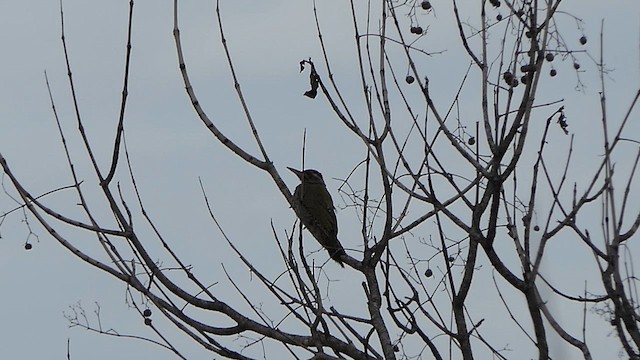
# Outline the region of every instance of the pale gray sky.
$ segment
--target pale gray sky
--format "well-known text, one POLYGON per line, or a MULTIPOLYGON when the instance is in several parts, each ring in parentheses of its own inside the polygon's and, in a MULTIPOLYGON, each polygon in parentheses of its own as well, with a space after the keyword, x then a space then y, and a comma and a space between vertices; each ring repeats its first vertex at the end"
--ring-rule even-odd
MULTIPOLYGON (((270 233, 270 220, 281 232, 290 228, 294 215, 265 175, 245 164, 216 142, 197 118, 182 88, 172 36, 172 5, 170 1, 137 0, 134 11, 133 52, 128 105, 127 140, 146 207, 176 251, 204 277, 230 292, 228 298, 237 297, 220 272, 222 262, 233 267, 240 265, 209 219, 197 184, 200 175, 219 219, 240 249, 251 255, 256 266, 276 275, 283 268, 270 233)), ((31 216, 30 224, 40 239, 30 238, 34 250, 23 250, 28 231, 17 212, 6 219, 0 228, 0 287, 4 290, 0 310, 0 357, 10 359, 64 359, 68 338, 71 344, 71 359, 119 359, 133 354, 142 359, 174 359, 172 353, 141 341, 111 338, 70 328, 61 313, 80 301, 93 321, 94 302, 100 303, 103 329, 113 328, 120 333, 153 337, 136 313, 126 307, 124 285, 78 260, 50 238, 31 216)), ((279 169, 300 164, 301 131, 308 129, 307 164, 322 171, 326 179, 343 178, 363 155, 361 148, 351 148, 351 139, 322 99, 311 101, 301 95, 308 87, 308 74, 298 74, 298 61, 307 58, 321 59, 310 1, 282 0, 266 2, 222 1, 226 33, 242 85, 269 153, 279 169)), ((0 43, 4 52, 0 60, 0 151, 33 195, 71 184, 45 87, 43 71, 47 71, 58 111, 73 148, 79 145, 62 52, 58 1, 37 0, 0 3, 0 43)), ((129 1, 94 1, 64 0, 66 35, 82 117, 103 162, 107 161, 119 109, 129 1)), ((230 137, 253 150, 217 36, 214 1, 190 0, 180 6, 181 29, 189 70, 204 107, 230 137)), ((634 0, 612 2, 567 0, 561 8, 583 20, 591 54, 596 54, 601 19, 605 18, 606 66, 611 69, 608 91, 612 116, 621 116, 640 83, 640 3, 634 0)), ((561 73, 539 98, 566 98, 570 129, 586 153, 600 154, 600 148, 587 146, 598 114, 596 66, 584 55, 579 55, 584 71, 585 92, 575 92, 576 78, 568 63, 555 62, 561 73)), ((353 97, 361 96, 354 59, 353 38, 348 5, 345 1, 325 0, 317 4, 336 76, 353 97)), ((445 50, 458 41, 445 5, 433 0, 437 15, 423 18, 433 32, 415 45, 431 51, 445 50)), ((459 77, 454 65, 467 63, 452 51, 424 60, 433 83, 441 85, 443 99, 451 99, 459 77)), ((173 337, 185 355, 194 360, 212 357, 179 333, 173 337)), ((48 204, 60 211, 78 215, 73 196, 63 193, 50 196, 48 204)), ((73 156, 88 189, 97 183, 80 152, 73 156)), ((67 232, 79 247, 94 252, 95 236, 67 232)), ((570 278, 579 265, 548 264, 570 278)), ((560 26, 570 34, 579 34, 570 16, 560 26)), ((0 194, 0 214, 14 207, 7 197, 0 194)), ((341 226, 343 237, 358 236, 358 227, 341 226)), ((359 278, 342 280, 345 288, 359 286, 359 278)), ((559 131, 556 138, 559 152, 567 149, 559 131)), ((100 212, 99 194, 91 191, 93 204, 100 212)), ((356 218, 346 210, 339 212, 339 219, 356 218)), ((337 180, 327 181, 336 199, 337 180)), ((289 186, 295 186, 296 178, 284 174, 289 186)), ((250 276, 242 269, 237 276, 244 280, 250 276)), ((475 111, 475 104, 462 113, 475 111)), ((153 321, 163 323, 159 315, 153 321)))

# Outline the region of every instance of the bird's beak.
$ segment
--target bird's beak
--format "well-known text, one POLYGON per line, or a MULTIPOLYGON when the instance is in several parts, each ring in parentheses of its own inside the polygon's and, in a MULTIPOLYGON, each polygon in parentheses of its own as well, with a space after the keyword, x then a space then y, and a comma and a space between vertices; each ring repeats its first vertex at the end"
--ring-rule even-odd
POLYGON ((301 181, 303 177, 303 172, 290 167, 286 167, 291 171, 292 171, 301 181))

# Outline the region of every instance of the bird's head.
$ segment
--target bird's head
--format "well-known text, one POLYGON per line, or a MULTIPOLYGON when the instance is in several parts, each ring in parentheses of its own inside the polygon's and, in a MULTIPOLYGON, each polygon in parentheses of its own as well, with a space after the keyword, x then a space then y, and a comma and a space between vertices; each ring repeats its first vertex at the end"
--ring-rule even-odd
POLYGON ((287 168, 294 173, 299 178, 302 183, 320 183, 324 184, 322 175, 319 171, 312 169, 307 169, 302 171, 289 167, 287 168))

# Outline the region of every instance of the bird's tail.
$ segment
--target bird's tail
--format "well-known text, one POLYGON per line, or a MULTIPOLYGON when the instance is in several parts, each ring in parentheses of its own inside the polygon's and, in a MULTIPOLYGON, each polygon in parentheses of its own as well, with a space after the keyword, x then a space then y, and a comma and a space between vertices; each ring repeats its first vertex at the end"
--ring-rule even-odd
POLYGON ((342 258, 344 256, 346 256, 346 252, 342 246, 339 242, 337 242, 337 246, 333 246, 329 247, 326 248, 329 253, 330 257, 335 261, 342 267, 344 268, 344 264, 342 258))

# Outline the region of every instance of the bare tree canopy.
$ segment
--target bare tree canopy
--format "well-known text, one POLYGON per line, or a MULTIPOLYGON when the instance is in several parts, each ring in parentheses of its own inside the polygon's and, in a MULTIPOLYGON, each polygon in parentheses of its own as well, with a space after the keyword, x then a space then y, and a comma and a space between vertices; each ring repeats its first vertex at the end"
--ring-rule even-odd
MULTIPOLYGON (((638 33, 610 44, 606 21, 588 25, 579 15, 587 7, 616 6, 556 0, 310 2, 255 4, 219 1, 145 5, 122 2, 112 36, 120 48, 111 51, 101 37, 84 44, 75 35, 91 24, 78 25, 81 14, 66 2, 57 12, 60 67, 44 72, 44 91, 32 91, 39 107, 46 98, 49 120, 42 142, 30 140, 28 133, 11 135, 36 154, 38 163, 16 161, 25 148, 5 150, 0 137, 3 194, 0 203, 0 236, 31 251, 52 243, 66 254, 48 254, 60 264, 79 259, 87 273, 107 275, 117 294, 134 321, 146 327, 128 334, 100 310, 107 302, 100 300, 91 310, 80 302, 64 311, 69 326, 105 335, 135 339, 174 358, 193 359, 194 347, 207 358, 254 359, 640 359, 640 311, 634 260, 639 251, 640 202, 638 101, 640 97, 638 33), (172 54, 155 50, 158 44, 146 37, 139 6, 165 27, 164 41, 172 40, 172 54), (620 48, 634 61, 628 70, 609 66, 618 53, 608 47, 620 48), (93 63, 80 57, 100 49, 119 55, 119 64, 96 55, 93 63), (289 17, 261 16, 264 6, 280 8, 289 17), (113 67, 120 77, 102 82, 99 73, 113 67), (631 87, 613 79, 627 73, 636 77, 631 87), (103 91, 111 96, 89 102, 103 91)), ((634 12, 637 29, 640 6, 629 1, 628 13, 634 12)), ((67 358, 82 358, 67 344, 67 358)), ((10 134, 12 124, 0 124, 2 134, 10 134)))

